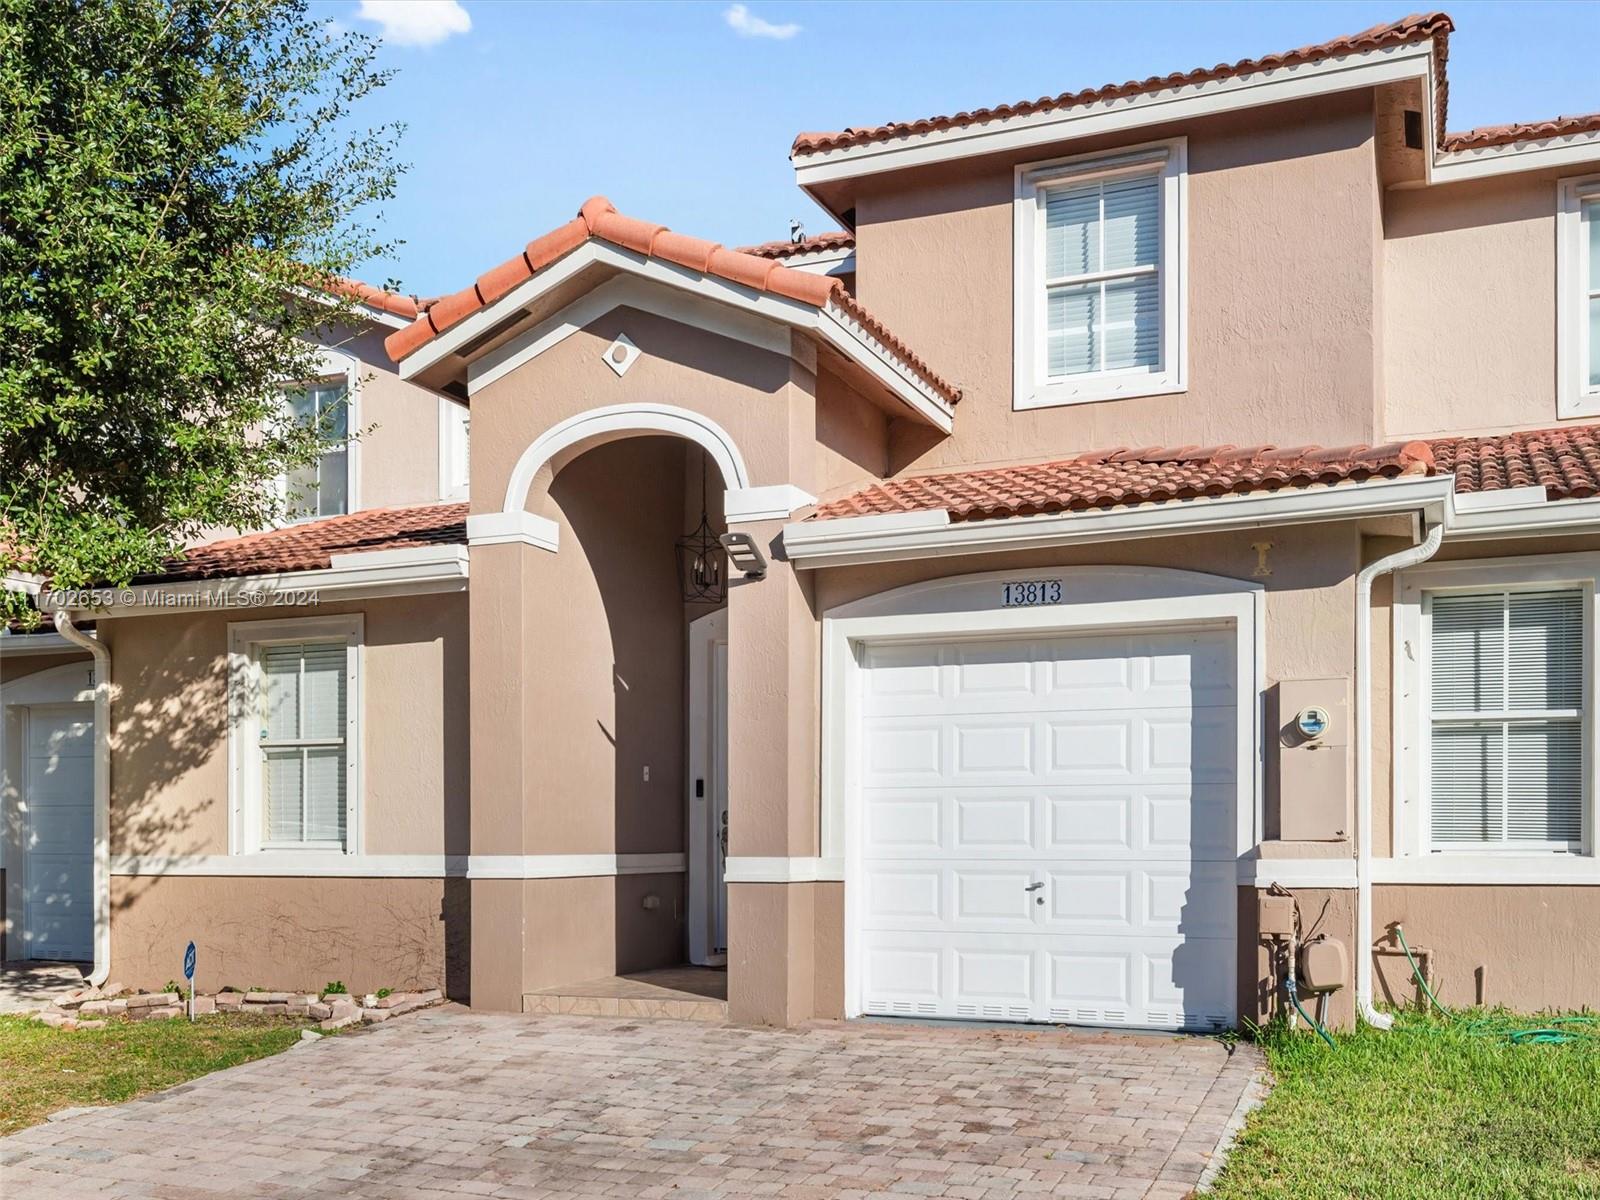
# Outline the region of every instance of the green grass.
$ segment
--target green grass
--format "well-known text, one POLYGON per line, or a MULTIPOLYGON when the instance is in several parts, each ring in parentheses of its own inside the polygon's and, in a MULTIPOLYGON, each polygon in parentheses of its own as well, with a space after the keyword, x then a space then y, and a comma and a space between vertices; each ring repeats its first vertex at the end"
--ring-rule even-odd
POLYGON ((134 1022, 114 1018, 104 1029, 64 1031, 15 1016, 0 1016, 0 1136, 44 1120, 48 1113, 71 1106, 115 1104, 218 1070, 282 1051, 297 1041, 306 1023, 288 1018, 226 1014, 206 1017, 195 1023, 173 1018, 134 1022))
MULTIPOLYGON (((1600 1196, 1600 1022, 1567 1026, 1593 1033, 1563 1045, 1513 1044, 1478 1025, 1486 1014, 1465 1013, 1457 1020, 1401 1014, 1393 1031, 1335 1034, 1338 1050, 1331 1050, 1311 1033, 1274 1026, 1259 1035, 1278 1084, 1266 1103, 1252 1115, 1212 1193, 1215 1200, 1446 1200, 1537 1200, 1600 1196)), ((1546 1021, 1490 1014, 1493 1027, 1535 1028, 1546 1021)))

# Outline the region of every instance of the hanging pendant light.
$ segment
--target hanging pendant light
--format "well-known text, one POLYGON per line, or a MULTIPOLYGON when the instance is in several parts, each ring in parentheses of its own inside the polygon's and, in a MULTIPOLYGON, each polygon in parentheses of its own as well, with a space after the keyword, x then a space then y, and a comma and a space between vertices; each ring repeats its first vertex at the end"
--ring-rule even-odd
POLYGON ((710 523, 707 504, 706 463, 702 458, 702 513, 698 527, 676 540, 677 564, 681 590, 685 601, 695 603, 721 603, 726 597, 726 570, 725 551, 710 523))

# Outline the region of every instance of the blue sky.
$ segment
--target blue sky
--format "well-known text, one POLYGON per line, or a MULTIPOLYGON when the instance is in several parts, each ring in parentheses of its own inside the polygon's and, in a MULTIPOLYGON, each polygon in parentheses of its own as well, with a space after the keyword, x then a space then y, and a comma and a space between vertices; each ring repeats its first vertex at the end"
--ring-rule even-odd
MULTIPOLYGON (((400 155, 411 167, 383 215, 386 236, 405 240, 394 258, 365 264, 362 277, 426 294, 456 289, 574 213, 586 196, 603 192, 625 212, 733 245, 786 236, 791 217, 820 233, 833 222, 795 187, 786 152, 795 133, 934 115, 1291 49, 1403 16, 1406 0, 1383 3, 797 3, 792 0, 575 4, 480 0, 314 0, 314 10, 340 24, 387 35, 380 58, 398 77, 364 107, 365 122, 400 119, 408 124, 400 155)), ((1452 3, 1450 128, 1600 110, 1594 46, 1600 43, 1600 3, 1452 3)))

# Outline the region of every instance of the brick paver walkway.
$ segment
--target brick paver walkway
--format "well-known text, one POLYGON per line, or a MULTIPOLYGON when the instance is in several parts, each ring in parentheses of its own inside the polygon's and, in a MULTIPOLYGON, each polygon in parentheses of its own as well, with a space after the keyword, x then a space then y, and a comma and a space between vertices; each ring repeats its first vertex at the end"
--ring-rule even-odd
POLYGON ((72 1116, 0 1140, 0 1194, 9 1200, 72 1196, 164 1198, 358 1196, 397 1200, 408 1197, 732 1197, 837 1198, 887 1194, 996 1200, 1017 1196, 1176 1199, 1193 1188, 1245 1097, 1257 1089, 1263 1063, 1251 1047, 1229 1050, 1214 1040, 1033 1030, 943 1029, 875 1023, 821 1024, 795 1031, 761 1030, 682 1021, 482 1014, 448 1008, 308 1045, 123 1105, 72 1116))

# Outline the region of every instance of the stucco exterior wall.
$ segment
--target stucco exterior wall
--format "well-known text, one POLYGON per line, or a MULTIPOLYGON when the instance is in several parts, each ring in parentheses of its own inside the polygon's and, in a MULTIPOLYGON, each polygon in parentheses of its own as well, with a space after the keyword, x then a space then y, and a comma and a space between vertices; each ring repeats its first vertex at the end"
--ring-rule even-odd
POLYGON ((857 206, 858 293, 863 303, 964 391, 954 435, 936 445, 900 443, 899 468, 1036 459, 1089 449, 1158 445, 1350 443, 1372 441, 1377 411, 1378 183, 1373 149, 1374 119, 1369 95, 1349 94, 1141 133, 1138 142, 1188 136, 1188 392, 1020 412, 1012 411, 1014 166, 1132 144, 1126 136, 915 171, 863 183, 857 206))
POLYGON ((335 348, 359 360, 357 387, 358 405, 352 428, 359 433, 357 491, 351 509, 431 503, 441 498, 439 455, 439 397, 431 391, 401 379, 381 343, 386 327, 334 331, 330 339, 335 348))
POLYGON ((1557 424, 1556 245, 1557 180, 1575 170, 1519 173, 1429 188, 1389 190, 1384 197, 1384 371, 1387 401, 1384 425, 1388 438, 1494 431, 1557 424))

